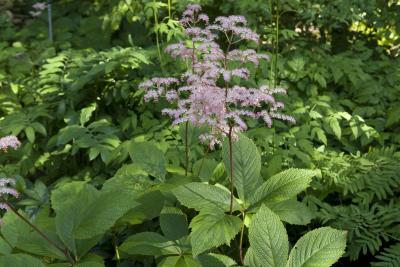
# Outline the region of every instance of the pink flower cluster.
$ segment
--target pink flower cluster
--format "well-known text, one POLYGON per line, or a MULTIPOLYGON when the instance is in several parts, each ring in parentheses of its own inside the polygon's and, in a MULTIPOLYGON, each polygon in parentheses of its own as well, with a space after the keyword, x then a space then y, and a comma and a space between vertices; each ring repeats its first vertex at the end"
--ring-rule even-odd
POLYGON ((38 17, 42 14, 43 10, 45 10, 47 8, 47 4, 43 2, 38 2, 36 3, 31 7, 35 10, 34 11, 30 11, 30 13, 32 16, 33 17, 38 17))
MULTIPOLYGON (((0 181, 0 198, 2 198, 2 199, 6 196, 11 196, 18 197, 19 195, 18 191, 11 187, 11 186, 15 186, 15 180, 13 179, 5 178, 1 178, 0 181)), ((7 210, 9 209, 9 207, 6 203, 0 202, 0 209, 7 210)), ((2 224, 2 220, 0 218, 0 225, 2 224)))
POLYGON ((11 136, 7 136, 0 138, 0 150, 7 151, 8 148, 17 149, 21 144, 17 137, 15 136, 9 135, 11 136))
POLYGON ((174 108, 167 108, 163 110, 164 114, 170 116, 173 120, 173 125, 188 121, 198 126, 205 125, 209 126, 209 131, 200 137, 201 142, 207 143, 212 147, 216 144, 220 143, 224 136, 232 133, 234 138, 237 133, 248 129, 244 117, 263 120, 268 127, 272 127, 273 119, 285 120, 294 123, 294 118, 285 114, 281 114, 278 110, 284 107, 283 103, 275 100, 274 94, 286 94, 286 90, 278 88, 270 88, 263 86, 256 88, 249 88, 238 85, 238 80, 248 80, 251 74, 245 64, 252 64, 258 67, 260 60, 268 59, 267 55, 259 54, 253 49, 240 50, 234 46, 241 41, 250 41, 259 42, 259 36, 246 26, 248 21, 242 16, 217 17, 214 24, 209 25, 209 19, 207 15, 198 13, 202 10, 199 5, 189 5, 180 21, 185 29, 189 42, 182 42, 168 46, 165 51, 174 58, 178 58, 186 61, 191 67, 179 80, 174 78, 154 78, 140 84, 139 88, 146 90, 145 101, 157 100, 161 97, 174 104, 174 108), (216 40, 221 37, 225 37, 227 49, 222 49, 216 40))

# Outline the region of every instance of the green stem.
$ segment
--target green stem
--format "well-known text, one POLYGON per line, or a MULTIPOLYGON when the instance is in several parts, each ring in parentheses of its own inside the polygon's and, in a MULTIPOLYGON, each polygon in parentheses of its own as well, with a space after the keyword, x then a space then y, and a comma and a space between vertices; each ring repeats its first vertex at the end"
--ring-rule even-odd
POLYGON ((168 0, 168 11, 169 19, 173 19, 171 17, 171 0, 168 0))
POLYGON ((189 162, 189 150, 188 137, 188 133, 189 123, 190 122, 186 121, 185 126, 185 176, 188 176, 189 162))
POLYGON ((243 249, 243 244, 244 230, 245 226, 244 222, 245 218, 245 212, 242 212, 242 223, 240 236, 239 249, 239 255, 240 261, 242 266, 244 266, 244 262, 243 249))
POLYGON ((277 4, 276 19, 276 34, 275 39, 276 37, 275 48, 276 49, 275 56, 275 60, 274 65, 275 63, 274 72, 274 86, 276 89, 277 84, 278 74, 277 66, 278 68, 278 62, 279 44, 279 28, 280 12, 280 8, 279 1, 281 0, 277 0, 277 4))
POLYGON ((233 128, 234 127, 230 126, 228 136, 229 148, 229 152, 230 170, 230 194, 231 192, 230 199, 230 214, 232 214, 233 210, 233 189, 234 191, 233 184, 233 155, 232 132, 233 128))
POLYGON ((157 11, 156 9, 153 9, 154 19, 155 27, 156 31, 155 29, 156 40, 158 55, 161 66, 161 70, 163 67, 163 62, 161 52, 160 44, 159 39, 158 28, 159 24, 158 20, 157 11))
POLYGON ((3 198, 0 199, 0 200, 8 206, 11 211, 15 214, 23 221, 27 224, 34 230, 44 239, 58 250, 64 254, 66 258, 71 264, 72 267, 75 263, 74 259, 71 256, 67 248, 64 248, 59 245, 52 240, 38 228, 27 219, 21 214, 19 213, 17 209, 12 206, 8 201, 3 198))

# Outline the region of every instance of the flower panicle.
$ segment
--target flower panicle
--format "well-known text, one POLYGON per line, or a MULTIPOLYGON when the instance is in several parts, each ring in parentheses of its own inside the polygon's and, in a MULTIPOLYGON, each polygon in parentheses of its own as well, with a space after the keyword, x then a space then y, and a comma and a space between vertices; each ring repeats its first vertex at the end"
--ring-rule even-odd
POLYGON ((10 148, 15 150, 20 147, 21 144, 17 137, 12 135, 8 135, 10 136, 7 136, 0 138, 0 149, 4 151, 6 151, 10 148))
POLYGON ((188 70, 179 79, 173 78, 153 78, 140 84, 139 88, 145 90, 145 101, 158 100, 163 97, 174 106, 161 110, 164 115, 171 117, 173 126, 187 121, 198 126, 208 126, 209 131, 200 136, 200 142, 209 144, 211 148, 220 143, 223 138, 229 134, 234 140, 239 132, 248 130, 245 118, 257 119, 263 121, 268 127, 272 127, 273 120, 281 120, 295 123, 295 119, 291 116, 279 112, 284 108, 284 103, 276 100, 275 95, 286 94, 286 90, 282 88, 270 88, 264 85, 257 88, 250 88, 236 85, 238 80, 248 80, 251 73, 247 65, 251 64, 258 66, 262 60, 270 59, 266 54, 258 53, 253 49, 235 49, 235 44, 242 41, 250 41, 259 42, 259 35, 247 27, 247 19, 242 16, 217 17, 210 26, 208 16, 200 13, 202 8, 198 5, 189 5, 184 13, 180 21, 185 30, 187 42, 182 41, 178 43, 169 45, 165 50, 172 58, 184 60, 188 63, 188 70), (217 41, 219 36, 226 36, 228 50, 224 51, 217 41))

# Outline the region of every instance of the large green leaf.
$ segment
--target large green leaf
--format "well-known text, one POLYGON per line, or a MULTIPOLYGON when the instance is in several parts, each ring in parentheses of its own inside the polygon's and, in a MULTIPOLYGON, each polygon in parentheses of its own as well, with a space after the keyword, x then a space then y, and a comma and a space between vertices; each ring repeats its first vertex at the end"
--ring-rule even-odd
POLYGON ((178 255, 176 256, 172 256, 164 258, 159 262, 157 266, 160 267, 202 267, 199 262, 194 259, 191 255, 186 255, 182 256, 178 255))
POLYGON ((164 254, 180 254, 180 250, 175 244, 159 234, 154 232, 145 232, 130 236, 127 240, 126 239, 120 247, 119 246, 120 251, 130 255, 145 255, 158 256, 164 254))
POLYGON ((331 266, 344 254, 346 245, 346 232, 337 230, 329 227, 322 227, 309 232, 299 239, 291 251, 288 262, 288 267, 327 267, 331 266))
POLYGON ((3 237, 0 237, 0 255, 6 255, 11 254, 12 248, 3 237))
MULTIPOLYGON (((252 140, 243 135, 239 135, 239 140, 233 142, 232 149, 233 157, 232 155, 233 163, 233 182, 236 189, 241 200, 248 202, 249 199, 262 182, 260 175, 261 165, 261 158, 257 148, 252 140)), ((222 153, 226 171, 229 178, 230 168, 230 164, 229 145, 228 141, 224 141, 222 153)))
POLYGON ((281 220, 291 224, 298 225, 305 225, 309 223, 314 217, 314 216, 307 206, 302 203, 295 200, 288 200, 270 205, 269 208, 280 217, 281 220))
POLYGON ((194 217, 190 224, 192 231, 190 236, 191 240, 193 255, 196 256, 205 251, 214 247, 217 247, 223 244, 229 244, 230 242, 236 235, 240 230, 242 222, 238 217, 217 212, 211 212, 205 211, 194 217))
POLYGON ((23 254, 12 254, 8 255, 2 256, 0 258, 0 266, 3 267, 45 267, 45 266, 40 260, 29 255, 23 254))
MULTIPOLYGON (((52 245, 41 236, 12 212, 7 212, 3 219, 4 224, 1 228, 2 233, 9 244, 23 251, 37 255, 52 257, 58 259, 65 259, 64 254, 52 245)), ((36 220, 31 222, 43 232, 54 242, 61 246, 62 245, 56 234, 54 223, 54 218, 46 217, 43 216, 46 210, 48 214, 48 209, 43 209, 44 212, 38 213, 36 220)), ((29 220, 23 211, 19 211, 20 214, 29 220)))
MULTIPOLYGON (((181 203, 187 207, 195 209, 199 211, 204 210, 208 210, 229 211, 230 207, 230 201, 231 197, 229 191, 217 186, 201 183, 193 182, 176 188, 172 190, 174 194, 181 203)), ((240 208, 236 200, 234 198, 233 209, 236 210, 240 208)))
POLYGON ((244 264, 245 266, 254 267, 260 267, 262 266, 259 262, 257 258, 255 256, 252 248, 250 246, 247 250, 244 260, 244 264))
POLYGON ((272 203, 281 201, 293 198, 299 193, 304 190, 308 187, 312 179, 312 177, 318 175, 320 172, 316 170, 298 169, 292 168, 279 173, 275 175, 270 178, 263 184, 258 188, 253 197, 251 201, 252 205, 260 204, 261 202, 268 203, 272 203))
POLYGON ((52 205, 56 213, 56 220, 57 232, 64 243, 77 255, 75 239, 81 240, 90 239, 103 234, 122 216, 129 210, 138 205, 133 195, 126 192, 127 191, 110 190, 102 192, 95 189, 94 187, 83 182, 74 182, 63 185, 52 192, 52 205))
POLYGON ((156 146, 151 143, 147 142, 141 142, 139 143, 131 143, 129 151, 129 154, 134 164, 139 166, 148 173, 156 178, 161 182, 165 181, 166 170, 165 165, 165 161, 164 154, 156 146))
POLYGON ((186 216, 180 209, 173 207, 164 207, 160 215, 160 226, 166 238, 170 240, 178 240, 184 236, 188 235, 188 224, 186 216))
POLYGON ((263 266, 280 267, 285 267, 288 255, 289 246, 288 237, 284 226, 278 216, 265 206, 262 206, 257 213, 253 216, 251 224, 249 228, 249 239, 253 254, 256 258, 258 262, 263 263, 263 266))
POLYGON ((87 133, 87 129, 84 127, 77 125, 72 125, 70 126, 65 126, 67 127, 61 129, 58 134, 57 143, 58 145, 62 145, 67 143, 74 139, 78 138, 87 133))
POLYGON ((232 259, 227 256, 219 254, 209 253, 210 254, 205 254, 199 255, 197 259, 200 263, 202 267, 232 267, 237 266, 237 263, 232 259))

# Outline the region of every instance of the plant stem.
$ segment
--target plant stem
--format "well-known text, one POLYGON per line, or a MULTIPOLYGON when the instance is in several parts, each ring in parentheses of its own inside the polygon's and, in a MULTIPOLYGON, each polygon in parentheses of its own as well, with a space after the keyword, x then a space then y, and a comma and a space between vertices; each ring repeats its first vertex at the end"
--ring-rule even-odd
POLYGON ((168 13, 169 19, 173 19, 171 17, 171 0, 168 0, 168 13))
POLYGON ((240 236, 239 249, 239 255, 240 261, 242 266, 244 266, 243 248, 243 244, 244 230, 244 226, 245 226, 244 222, 245 216, 245 212, 242 212, 242 221, 243 219, 242 223, 240 236))
POLYGON ((8 206, 10 210, 16 214, 19 218, 27 224, 34 230, 43 238, 50 244, 53 246, 65 255, 66 258, 71 264, 72 267, 75 263, 74 259, 71 256, 67 248, 64 248, 59 245, 52 240, 38 228, 27 219, 21 214, 19 213, 17 209, 12 206, 8 201, 3 198, 0 199, 0 200, 8 206))
POLYGON ((230 190, 231 194, 230 199, 230 214, 232 214, 233 210, 233 155, 232 132, 233 128, 231 125, 229 128, 228 140, 229 144, 229 152, 230 170, 230 190))
POLYGON ((159 21, 158 23, 157 9, 154 8, 153 11, 155 27, 156 42, 157 46, 158 55, 160 63, 161 69, 163 68, 163 62, 162 58, 160 45, 158 31, 159 21))
POLYGON ((275 46, 276 52, 275 51, 275 56, 274 77, 274 87, 276 88, 277 86, 278 72, 277 68, 278 64, 279 43, 279 29, 280 11, 279 0, 277 0, 277 5, 276 3, 277 8, 276 15, 276 34, 275 38, 276 38, 275 46))
POLYGON ((185 176, 188 176, 189 162, 189 150, 188 137, 188 133, 189 123, 190 122, 186 121, 185 126, 185 176))
POLYGON ((48 29, 49 41, 52 42, 53 42, 53 33, 52 16, 52 9, 51 0, 49 0, 47 1, 48 17, 48 29))

